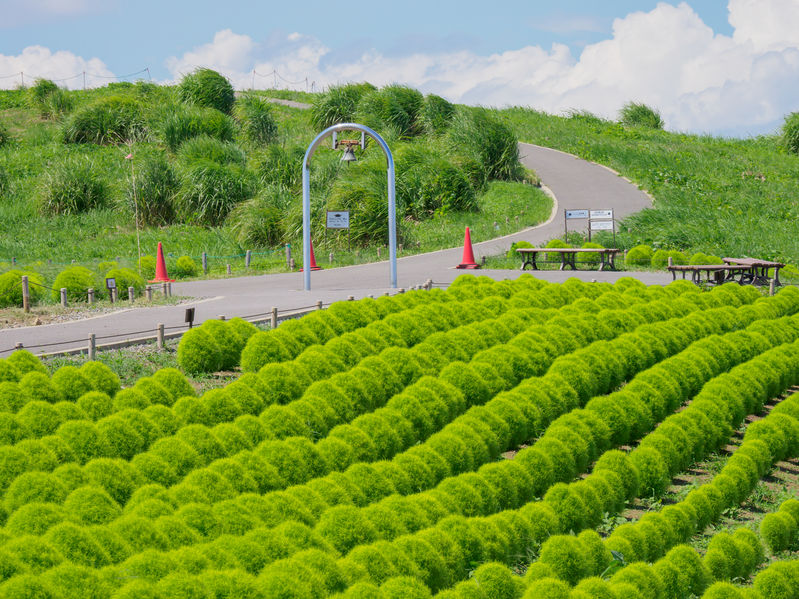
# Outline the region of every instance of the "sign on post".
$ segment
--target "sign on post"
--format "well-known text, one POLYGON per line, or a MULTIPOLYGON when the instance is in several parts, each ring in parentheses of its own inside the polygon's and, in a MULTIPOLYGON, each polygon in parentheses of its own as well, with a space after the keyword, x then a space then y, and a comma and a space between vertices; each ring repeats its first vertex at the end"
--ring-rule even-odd
POLYGON ((607 210, 590 210, 590 219, 613 219, 613 209, 607 210))
POLYGON ((589 211, 580 209, 578 210, 565 210, 565 219, 584 219, 589 218, 589 211))
POLYGON ((591 231, 609 230, 613 230, 613 221, 591 221, 591 231))
POLYGON ((612 209, 602 209, 598 210, 591 210, 589 217, 589 242, 591 239, 591 235, 593 231, 612 231, 613 235, 613 242, 615 246, 615 223, 614 214, 612 209))
POLYGON ((331 229, 349 229, 350 216, 349 211, 326 211, 326 228, 331 229))

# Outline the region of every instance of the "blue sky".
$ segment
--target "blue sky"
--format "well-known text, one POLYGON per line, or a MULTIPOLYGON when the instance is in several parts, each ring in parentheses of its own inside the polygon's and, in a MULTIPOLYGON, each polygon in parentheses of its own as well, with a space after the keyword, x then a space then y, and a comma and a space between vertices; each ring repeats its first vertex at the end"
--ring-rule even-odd
MULTIPOLYGON (((292 86, 278 79, 279 86, 305 89, 305 79, 317 89, 341 81, 368 79, 377 85, 397 81, 465 103, 495 105, 523 104, 556 113, 572 109, 588 110, 612 118, 626 100, 645 101, 661 109, 669 129, 742 135, 772 132, 787 112, 794 111, 799 67, 799 1, 790 0, 690 0, 686 2, 563 0, 559 2, 443 0, 369 4, 342 1, 266 2, 78 0, 0 0, 0 77, 20 72, 57 79, 83 72, 112 78, 148 68, 154 81, 173 81, 196 66, 210 66, 226 74, 237 88, 251 87, 253 69, 260 75, 276 70, 288 80, 304 82, 292 86)), ((256 88, 274 85, 274 77, 257 77, 256 88)), ((18 84, 18 77, 0 78, 0 88, 18 84)), ((63 82, 70 87, 82 86, 82 78, 63 82)), ((89 86, 104 80, 90 77, 89 86)))

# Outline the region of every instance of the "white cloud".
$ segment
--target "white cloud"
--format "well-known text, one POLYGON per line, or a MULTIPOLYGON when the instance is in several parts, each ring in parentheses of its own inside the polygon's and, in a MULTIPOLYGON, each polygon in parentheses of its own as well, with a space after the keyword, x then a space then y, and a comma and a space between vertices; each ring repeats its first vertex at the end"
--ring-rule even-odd
MULTIPOLYGON (((304 90, 306 77, 318 87, 341 82, 367 80, 378 85, 399 82, 442 95, 453 101, 500 106, 525 105, 557 113, 572 109, 585 109, 612 119, 627 100, 643 101, 660 109, 669 129, 736 134, 771 131, 787 112, 799 109, 799 3, 795 0, 728 0, 729 20, 734 28, 733 36, 716 35, 686 2, 675 5, 661 3, 649 12, 635 12, 614 21, 611 38, 586 46, 577 57, 565 45, 555 44, 548 50, 535 45, 485 56, 466 50, 436 53, 410 53, 403 56, 387 56, 375 50, 365 51, 356 58, 334 61, 335 54, 317 39, 297 33, 277 35, 263 45, 228 30, 217 33, 213 42, 167 62, 175 78, 190 65, 209 66, 227 74, 238 88, 249 88, 253 83, 252 69, 263 75, 275 70, 284 78, 277 85, 304 90), (304 82, 297 85, 286 85, 285 80, 304 82)), ((274 83, 257 77, 256 87, 274 83)))
POLYGON ((23 81, 19 76, 20 72, 24 74, 24 82, 27 86, 36 78, 45 78, 55 80, 60 86, 74 89, 83 87, 83 73, 86 72, 87 85, 102 85, 115 76, 99 58, 85 59, 68 51, 59 51, 53 52, 49 49, 41 46, 31 46, 24 49, 21 54, 13 56, 0 55, 0 88, 9 89, 19 86, 23 81))

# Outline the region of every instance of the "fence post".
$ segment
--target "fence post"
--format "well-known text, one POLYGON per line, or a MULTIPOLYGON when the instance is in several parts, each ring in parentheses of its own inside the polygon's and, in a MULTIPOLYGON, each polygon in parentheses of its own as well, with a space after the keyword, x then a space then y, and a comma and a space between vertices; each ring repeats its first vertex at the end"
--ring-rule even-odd
POLYGON ((776 280, 772 279, 769 284, 769 296, 774 296, 775 292, 775 281, 776 280))
POLYGON ((111 288, 109 291, 109 299, 112 304, 115 303, 116 299, 116 288, 111 288))
POLYGON ((60 288, 60 296, 61 306, 63 307, 67 307, 67 289, 65 288, 60 288))
POLYGON ((232 274, 231 265, 232 264, 227 264, 226 267, 226 273, 228 276, 232 274))
POLYGON ((354 299, 355 299, 353 295, 349 295, 347 298, 348 301, 354 301, 354 299))
POLYGON ((164 298, 168 297, 168 289, 167 284, 168 283, 164 282, 162 284, 162 291, 164 298))
POLYGON ((316 308, 317 310, 321 310, 323 307, 323 302, 322 300, 318 300, 316 303, 316 308))
POLYGON ((92 288, 88 288, 87 291, 87 300, 89 305, 93 304, 95 300, 95 290, 92 288))
POLYGON ((203 252, 201 257, 202 263, 202 267, 204 275, 207 275, 208 271, 208 262, 207 253, 203 252))
POLYGON ((153 301, 152 300, 152 287, 151 285, 147 285, 145 289, 146 300, 149 302, 153 301))
POLYGON ((224 315, 219 315, 218 318, 220 321, 224 321, 226 320, 226 316, 224 315))
POLYGON ((251 250, 246 250, 245 259, 245 267, 248 268, 250 267, 251 259, 251 250))
POLYGON ((333 252, 330 252, 329 255, 329 263, 332 264, 334 256, 333 257, 333 252))
POLYGON ((157 326, 157 349, 164 349, 164 324, 160 322, 157 326))
POLYGON ((129 301, 131 303, 133 303, 135 299, 135 289, 133 286, 129 286, 131 287, 128 287, 129 301))
POLYGON ((89 360, 95 360, 96 356, 96 336, 93 332, 88 335, 88 356, 89 360))
POLYGON ((172 298, 172 293, 171 282, 167 282, 167 293, 168 297, 172 298))
POLYGON ((278 308, 276 307, 272 307, 271 310, 271 320, 270 324, 272 329, 276 329, 278 324, 278 308))
POLYGON ((17 342, 15 345, 15 351, 23 349, 24 347, 22 342, 17 342))
POLYGON ((286 244, 285 248, 286 258, 287 269, 292 270, 293 270, 293 266, 291 262, 292 261, 291 252, 291 248, 289 244, 286 244))
POLYGON ((295 263, 294 258, 289 258, 289 270, 291 271, 295 270, 295 263))
POLYGON ((30 313, 30 302, 29 287, 28 276, 24 275, 21 278, 22 293, 23 307, 25 313, 30 313))

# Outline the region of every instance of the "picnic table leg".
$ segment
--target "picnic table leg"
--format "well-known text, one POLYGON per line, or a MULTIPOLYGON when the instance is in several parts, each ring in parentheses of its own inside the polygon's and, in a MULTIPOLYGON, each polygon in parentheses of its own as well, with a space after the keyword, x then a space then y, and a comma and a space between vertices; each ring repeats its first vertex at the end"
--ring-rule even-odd
POLYGON ((605 269, 608 259, 608 254, 604 252, 601 252, 600 255, 601 259, 601 263, 599 269, 597 270, 602 271, 605 269))
MULTIPOLYGON (((677 271, 672 270, 671 273, 673 277, 673 281, 676 281, 676 277, 677 271)), ((683 277, 684 279, 684 276, 683 277)))
POLYGON ((777 266, 773 268, 775 269, 774 278, 775 286, 782 286, 782 284, 779 279, 779 272, 780 268, 781 267, 777 266))

